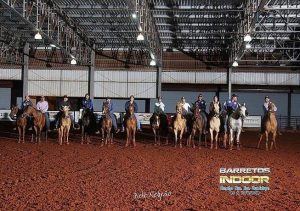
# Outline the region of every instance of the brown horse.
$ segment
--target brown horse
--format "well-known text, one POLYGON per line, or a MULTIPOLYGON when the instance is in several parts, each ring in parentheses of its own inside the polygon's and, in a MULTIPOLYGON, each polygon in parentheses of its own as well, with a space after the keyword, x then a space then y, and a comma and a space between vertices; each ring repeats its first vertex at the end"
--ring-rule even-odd
POLYGON ((178 134, 180 132, 179 136, 180 144, 180 148, 182 148, 182 138, 183 134, 186 129, 186 120, 187 119, 183 118, 182 113, 183 110, 182 105, 179 101, 176 105, 176 117, 173 123, 173 129, 175 136, 175 147, 177 146, 178 134))
POLYGON ((58 131, 59 133, 59 144, 62 145, 64 139, 65 142, 66 140, 66 144, 69 144, 69 133, 71 125, 71 118, 69 114, 69 110, 70 110, 69 106, 64 106, 63 109, 63 113, 60 120, 61 125, 58 131))
POLYGON ((22 112, 18 107, 18 106, 13 105, 11 109, 10 115, 11 119, 15 119, 16 117, 16 123, 18 130, 19 135, 18 139, 18 143, 25 143, 25 137, 27 122, 27 118, 23 116, 22 117, 22 112))
POLYGON ((154 138, 155 140, 154 145, 160 145, 160 123, 161 125, 159 114, 155 113, 154 113, 150 119, 150 123, 152 130, 154 134, 154 138))
POLYGON ((269 133, 272 133, 272 140, 270 149, 272 150, 274 143, 274 148, 277 149, 276 143, 277 127, 277 122, 275 113, 274 109, 275 105, 273 103, 269 103, 268 107, 268 111, 264 122, 263 121, 264 126, 264 130, 260 137, 257 147, 258 149, 260 145, 260 143, 262 140, 264 134, 266 137, 266 149, 268 152, 268 145, 269 133))
MULTIPOLYGON (((34 120, 35 140, 37 144, 41 142, 41 134, 43 129, 45 125, 45 115, 43 113, 32 106, 27 106, 22 115, 25 117, 31 115, 29 116, 33 116, 34 120)), ((47 140, 47 128, 46 130, 46 142, 47 140)))
POLYGON ((212 103, 211 106, 212 106, 210 114, 209 113, 210 118, 209 122, 210 128, 210 133, 211 145, 211 149, 213 149, 213 143, 214 139, 213 135, 214 131, 216 132, 215 139, 215 149, 219 148, 218 147, 218 135, 220 131, 220 127, 221 123, 219 115, 220 111, 219 103, 212 103))
MULTIPOLYGON (((190 146, 192 143, 193 148, 195 148, 195 145, 194 138, 197 132, 199 131, 199 146, 197 147, 201 148, 201 142, 202 134, 204 134, 206 128, 205 127, 205 121, 201 114, 201 112, 198 106, 195 106, 193 113, 193 117, 192 130, 188 140, 187 146, 190 146)), ((207 146, 206 139, 206 135, 205 138, 205 146, 207 146)))
MULTIPOLYGON (((105 145, 109 144, 107 143, 113 144, 113 133, 111 132, 112 130, 112 120, 109 111, 109 105, 108 103, 104 103, 103 106, 103 112, 102 112, 104 116, 103 117, 101 128, 102 134, 102 139, 104 142, 104 138, 105 140, 105 145), (106 137, 105 137, 105 133, 106 133, 106 137)), ((101 145, 103 146, 103 142, 102 143, 101 145)))
POLYGON ((134 114, 134 107, 133 105, 129 105, 128 112, 129 110, 129 115, 127 116, 126 123, 126 130, 127 134, 126 147, 129 145, 129 141, 132 140, 134 148, 136 145, 135 140, 135 136, 137 124, 137 122, 136 118, 134 114))

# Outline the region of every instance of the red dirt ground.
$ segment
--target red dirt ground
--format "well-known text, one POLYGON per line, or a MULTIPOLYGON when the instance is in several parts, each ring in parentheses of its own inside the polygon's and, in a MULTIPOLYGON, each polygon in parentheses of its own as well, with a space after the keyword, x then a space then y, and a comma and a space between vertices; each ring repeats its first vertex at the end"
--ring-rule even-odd
POLYGON ((152 140, 137 139, 137 148, 123 148, 124 140, 120 139, 112 146, 101 147, 94 138, 93 145, 80 145, 78 142, 60 146, 53 140, 39 145, 28 143, 18 145, 14 139, 1 138, 0 143, 0 210, 109 210, 113 209, 118 210, 142 209, 185 210, 298 210, 300 206, 300 170, 299 166, 300 156, 300 139, 299 133, 286 133, 278 139, 278 150, 266 152, 255 148, 258 138, 257 132, 247 132, 240 137, 244 145, 241 151, 215 150, 206 149, 176 148, 169 146, 156 147, 151 144, 152 140), (271 168, 269 191, 262 193, 257 196, 232 196, 227 192, 219 190, 219 171, 220 167, 232 168, 237 167, 267 167, 271 168), (171 195, 161 199, 148 197, 135 200, 135 193, 148 193, 152 191, 171 192, 171 195))

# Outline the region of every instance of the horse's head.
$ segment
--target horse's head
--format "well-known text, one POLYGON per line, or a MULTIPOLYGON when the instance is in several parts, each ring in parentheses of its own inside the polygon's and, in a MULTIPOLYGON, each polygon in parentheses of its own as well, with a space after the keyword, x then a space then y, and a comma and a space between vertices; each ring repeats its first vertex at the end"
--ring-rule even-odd
POLYGON ((128 110, 131 116, 132 115, 134 114, 134 105, 132 104, 130 104, 128 108, 128 110))
POLYGON ((153 117, 152 127, 159 127, 160 123, 160 118, 158 114, 156 112, 155 114, 154 112, 153 117))
POLYGON ((215 115, 219 115, 220 111, 220 107, 218 102, 214 102, 213 105, 213 111, 215 115))
POLYGON ((107 102, 106 101, 103 105, 103 111, 102 112, 104 115, 109 113, 109 103, 107 102))
POLYGON ((9 115, 11 119, 15 119, 17 115, 17 114, 19 111, 19 109, 17 105, 13 105, 11 109, 11 111, 9 115))
POLYGON ((201 110, 198 105, 195 105, 193 108, 193 114, 195 118, 198 118, 200 115, 201 110))
POLYGON ((34 107, 29 105, 28 107, 27 105, 22 115, 22 117, 25 117, 33 114, 35 110, 34 107))
POLYGON ((275 107, 274 103, 270 102, 268 105, 268 111, 271 112, 275 112, 275 107))
POLYGON ((179 101, 176 105, 176 113, 178 114, 182 114, 183 106, 182 108, 182 103, 180 102, 179 101))
POLYGON ((243 103, 243 104, 239 106, 238 110, 239 114, 242 118, 246 118, 244 117, 248 116, 247 109, 245 103, 243 103))

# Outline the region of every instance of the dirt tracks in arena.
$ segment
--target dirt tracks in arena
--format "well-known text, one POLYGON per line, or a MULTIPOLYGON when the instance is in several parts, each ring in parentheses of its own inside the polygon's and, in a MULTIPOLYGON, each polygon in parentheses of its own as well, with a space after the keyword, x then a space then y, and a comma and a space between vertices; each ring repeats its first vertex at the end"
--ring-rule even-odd
POLYGON ((300 172, 299 168, 300 152, 300 142, 299 133, 285 133, 278 138, 278 150, 266 152, 255 148, 259 135, 255 132, 247 132, 242 134, 241 139, 244 145, 240 151, 235 150, 231 151, 222 149, 209 149, 175 148, 170 145, 158 147, 153 145, 153 140, 137 139, 137 148, 124 148, 125 140, 120 139, 112 146, 101 147, 99 143, 88 145, 80 145, 78 142, 60 146, 53 139, 48 142, 38 145, 29 143, 17 144, 15 140, 1 137, 0 144, 0 210, 104 210, 108 209, 125 210, 142 208, 147 209, 180 210, 184 209, 197 210, 218 210, 222 209, 247 210, 297 210, 300 205, 300 172), (232 196, 228 192, 220 190, 219 173, 220 167, 232 168, 237 167, 266 167, 271 168, 269 190, 257 196, 232 196))

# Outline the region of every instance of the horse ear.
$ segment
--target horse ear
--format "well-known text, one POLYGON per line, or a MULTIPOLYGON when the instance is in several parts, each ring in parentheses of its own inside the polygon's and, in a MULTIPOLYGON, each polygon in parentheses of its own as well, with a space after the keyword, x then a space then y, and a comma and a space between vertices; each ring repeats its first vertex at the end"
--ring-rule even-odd
POLYGON ((241 105, 246 106, 246 103, 245 102, 241 105))

